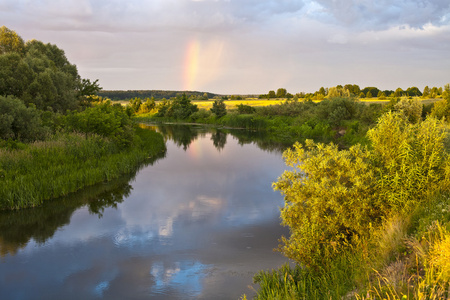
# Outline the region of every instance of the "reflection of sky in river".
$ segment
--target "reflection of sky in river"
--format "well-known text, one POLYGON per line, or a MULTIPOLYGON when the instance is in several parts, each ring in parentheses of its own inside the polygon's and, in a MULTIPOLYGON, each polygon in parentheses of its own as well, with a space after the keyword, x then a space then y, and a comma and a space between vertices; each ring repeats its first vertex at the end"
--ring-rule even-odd
POLYGON ((239 297, 251 281, 251 274, 266 267, 276 268, 282 260, 271 251, 283 231, 277 226, 282 197, 271 189, 271 183, 282 173, 284 166, 280 154, 264 152, 253 145, 240 146, 229 135, 225 148, 218 152, 207 135, 194 141, 186 151, 178 148, 169 140, 166 158, 140 171, 132 185, 133 189, 130 196, 118 205, 118 209, 106 208, 102 218, 90 214, 87 208, 82 208, 73 213, 70 224, 57 231, 54 236, 43 245, 31 242, 20 253, 1 264, 0 277, 0 296, 7 295, 25 299, 36 298, 93 299, 98 298, 119 299, 131 294, 133 299, 181 299, 208 298, 221 288, 222 298, 229 298, 227 284, 241 284, 244 290, 234 292, 239 297), (245 274, 247 282, 239 277, 245 274), (241 274, 234 279, 233 273, 241 274))

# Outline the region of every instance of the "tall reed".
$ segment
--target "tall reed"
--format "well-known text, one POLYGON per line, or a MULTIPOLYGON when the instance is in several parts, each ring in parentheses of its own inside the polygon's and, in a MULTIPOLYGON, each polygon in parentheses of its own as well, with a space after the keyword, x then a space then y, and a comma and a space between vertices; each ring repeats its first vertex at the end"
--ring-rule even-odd
POLYGON ((149 157, 165 151, 165 146, 162 136, 155 132, 138 128, 133 146, 126 149, 119 149, 111 140, 95 135, 65 134, 56 136, 53 140, 31 144, 23 150, 0 150, 0 209, 15 209, 38 206, 45 200, 66 195, 87 186, 117 178, 123 174, 134 171, 141 163, 149 157))

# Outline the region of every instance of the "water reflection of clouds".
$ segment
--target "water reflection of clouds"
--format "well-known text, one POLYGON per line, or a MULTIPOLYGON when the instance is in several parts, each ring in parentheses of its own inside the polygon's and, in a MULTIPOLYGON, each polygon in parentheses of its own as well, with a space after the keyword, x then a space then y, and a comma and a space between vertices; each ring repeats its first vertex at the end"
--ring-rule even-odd
MULTIPOLYGON (((100 219, 85 208, 80 209, 73 213, 70 224, 61 228, 44 246, 30 243, 22 253, 27 256, 16 256, 16 260, 30 260, 25 264, 11 264, 8 271, 0 271, 0 285, 5 283, 2 274, 14 274, 20 276, 28 282, 35 280, 38 284, 26 291, 28 295, 48 289, 53 298, 66 295, 73 289, 80 289, 79 297, 94 298, 118 298, 139 292, 142 299, 151 296, 177 295, 178 299, 196 298, 207 289, 206 281, 212 286, 220 285, 219 281, 213 282, 204 275, 219 264, 233 270, 236 261, 245 266, 247 273, 250 266, 259 266, 264 259, 254 255, 259 246, 257 238, 268 237, 275 242, 280 235, 278 231, 271 233, 269 227, 257 233, 256 227, 273 226, 279 216, 278 205, 282 205, 282 197, 271 189, 271 183, 285 169, 280 155, 261 151, 253 145, 238 146, 236 139, 229 139, 224 149, 218 153, 208 136, 195 140, 186 152, 169 141, 167 158, 141 170, 133 183, 133 189, 129 197, 115 208, 107 208, 100 219), (197 151, 193 161, 191 150, 197 151)), ((15 284, 7 289, 13 291, 19 289, 19 285, 15 284)))
POLYGON ((198 296, 202 290, 202 280, 206 275, 206 271, 209 267, 196 261, 181 261, 166 265, 162 262, 158 262, 154 263, 149 273, 154 277, 154 283, 151 289, 152 293, 163 294, 167 294, 167 290, 176 290, 182 293, 184 299, 192 298, 198 296))

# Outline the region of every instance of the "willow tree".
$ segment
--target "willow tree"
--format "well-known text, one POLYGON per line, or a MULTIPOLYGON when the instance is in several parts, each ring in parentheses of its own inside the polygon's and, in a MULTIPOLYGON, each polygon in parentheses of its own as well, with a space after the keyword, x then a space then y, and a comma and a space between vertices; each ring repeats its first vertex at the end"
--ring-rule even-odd
POLYGON ((293 148, 284 152, 283 156, 289 169, 273 185, 275 190, 280 190, 285 197, 285 206, 281 210, 282 224, 290 228, 290 238, 283 237, 280 249, 286 256, 304 265, 321 265, 342 250, 356 245, 363 240, 370 240, 373 227, 378 227, 383 219, 393 214, 401 214, 409 211, 427 199, 430 194, 450 188, 450 163, 449 156, 444 145, 447 134, 442 122, 431 117, 422 122, 412 124, 400 113, 387 113, 380 118, 376 127, 368 132, 372 148, 364 148, 359 145, 354 146, 347 150, 339 150, 337 146, 332 144, 326 145, 309 140, 303 145, 296 143, 293 148))

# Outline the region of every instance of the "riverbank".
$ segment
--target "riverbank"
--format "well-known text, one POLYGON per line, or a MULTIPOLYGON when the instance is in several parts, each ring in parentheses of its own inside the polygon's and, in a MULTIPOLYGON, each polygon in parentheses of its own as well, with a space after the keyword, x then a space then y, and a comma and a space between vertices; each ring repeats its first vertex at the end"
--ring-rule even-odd
POLYGON ((130 146, 125 148, 119 148, 115 142, 110 139, 94 134, 88 134, 67 133, 56 135, 50 139, 29 144, 20 144, 19 149, 0 149, 0 209, 18 209, 38 206, 46 200, 63 196, 94 184, 114 179, 124 174, 135 171, 148 158, 160 155, 165 152, 165 144, 162 136, 158 133, 136 127, 134 138, 130 146))

